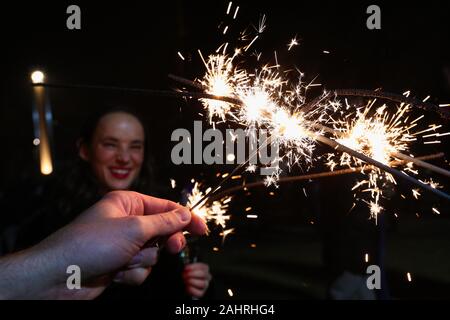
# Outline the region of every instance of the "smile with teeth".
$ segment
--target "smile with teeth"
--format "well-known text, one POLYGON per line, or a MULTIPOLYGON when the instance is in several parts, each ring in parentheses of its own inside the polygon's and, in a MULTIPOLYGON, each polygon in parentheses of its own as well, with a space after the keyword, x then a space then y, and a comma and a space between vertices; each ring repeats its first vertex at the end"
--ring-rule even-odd
POLYGON ((131 171, 131 169, 127 168, 120 168, 112 167, 110 168, 109 168, 111 173, 114 178, 120 179, 124 179, 128 177, 131 171))

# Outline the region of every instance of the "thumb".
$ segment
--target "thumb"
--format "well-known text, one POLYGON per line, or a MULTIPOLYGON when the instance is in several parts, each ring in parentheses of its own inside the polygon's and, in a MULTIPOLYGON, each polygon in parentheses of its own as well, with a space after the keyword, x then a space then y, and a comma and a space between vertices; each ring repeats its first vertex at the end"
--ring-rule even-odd
POLYGON ((180 207, 171 211, 166 212, 157 214, 138 216, 141 221, 141 225, 143 229, 143 234, 146 241, 157 236, 169 236, 180 231, 184 228, 190 223, 191 219, 191 213, 187 208, 180 206, 180 207))

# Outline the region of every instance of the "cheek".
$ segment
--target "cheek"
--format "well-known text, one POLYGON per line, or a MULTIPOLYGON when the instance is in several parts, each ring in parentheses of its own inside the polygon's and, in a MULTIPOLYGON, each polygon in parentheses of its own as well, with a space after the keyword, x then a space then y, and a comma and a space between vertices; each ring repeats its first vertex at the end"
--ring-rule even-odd
POLYGON ((134 151, 131 156, 133 160, 133 162, 135 166, 135 168, 139 170, 142 166, 142 165, 144 158, 144 152, 142 151, 134 151))
POLYGON ((115 158, 115 154, 114 151, 98 146, 100 147, 96 148, 91 162, 94 167, 99 168, 107 166, 113 163, 115 158))

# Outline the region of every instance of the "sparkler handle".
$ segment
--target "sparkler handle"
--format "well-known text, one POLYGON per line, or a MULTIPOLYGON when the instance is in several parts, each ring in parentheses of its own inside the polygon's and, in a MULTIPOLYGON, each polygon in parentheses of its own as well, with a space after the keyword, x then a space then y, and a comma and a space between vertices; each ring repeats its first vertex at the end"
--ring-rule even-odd
MULTIPOLYGON (((184 265, 185 265, 198 262, 198 244, 197 246, 198 237, 193 237, 189 239, 188 239, 187 243, 185 247, 180 253, 180 258, 181 258, 184 265)), ((191 296, 191 300, 199 300, 198 298, 191 296)))

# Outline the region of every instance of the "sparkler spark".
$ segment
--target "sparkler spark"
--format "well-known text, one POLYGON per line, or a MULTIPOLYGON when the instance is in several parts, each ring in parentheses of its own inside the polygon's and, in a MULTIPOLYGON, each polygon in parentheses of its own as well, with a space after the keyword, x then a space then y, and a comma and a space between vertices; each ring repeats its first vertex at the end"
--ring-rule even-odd
POLYGON ((291 50, 293 46, 295 46, 299 45, 298 41, 296 37, 294 37, 287 46, 288 46, 288 51, 290 51, 291 50))
POLYGON ((239 6, 237 6, 235 12, 233 16, 233 20, 236 19, 239 9, 239 6))
POLYGON ((259 22, 258 28, 257 30, 259 34, 263 33, 266 27, 266 16, 267 15, 263 14, 260 19, 259 22))
POLYGON ((185 59, 183 55, 182 56, 181 52, 178 51, 177 53, 180 58, 184 61, 185 61, 185 59))
POLYGON ((419 180, 419 181, 425 184, 427 184, 431 186, 431 187, 435 189, 442 188, 442 184, 441 186, 438 182, 433 181, 433 179, 431 178, 428 180, 423 180, 425 181, 419 180))
POLYGON ((232 229, 229 229, 222 231, 220 235, 222 236, 222 245, 225 241, 226 237, 230 234, 234 232, 234 228, 230 228, 232 229))
POLYGON ((432 208, 432 211, 437 214, 441 214, 440 213, 436 208, 432 208))
POLYGON ((227 8, 226 14, 228 15, 230 12, 230 10, 232 6, 232 1, 230 1, 227 8))
MULTIPOLYGON (((217 201, 213 201, 212 204, 207 204, 208 199, 204 199, 198 206, 193 209, 193 213, 202 218, 206 222, 212 222, 216 225, 220 225, 224 229, 226 228, 226 224, 230 217, 230 216, 227 212, 227 210, 232 197, 228 196, 217 201)), ((188 195, 188 201, 187 206, 192 207, 205 196, 203 195, 210 192, 210 188, 204 192, 200 191, 200 186, 198 182, 195 182, 194 186, 190 195, 188 195)))

